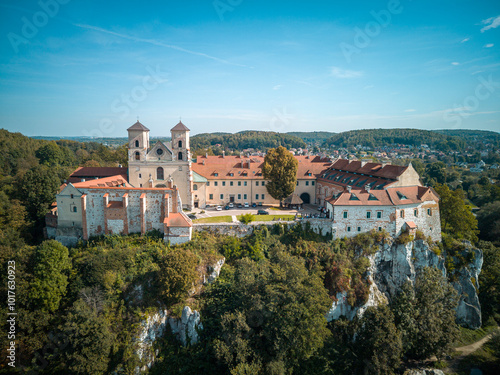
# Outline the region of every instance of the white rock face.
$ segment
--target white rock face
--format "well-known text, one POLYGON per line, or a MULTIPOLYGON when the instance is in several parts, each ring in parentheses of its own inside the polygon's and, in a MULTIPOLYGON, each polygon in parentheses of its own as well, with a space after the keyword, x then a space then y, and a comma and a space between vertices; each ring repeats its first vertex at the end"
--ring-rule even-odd
POLYGON ((206 285, 206 283, 210 284, 214 282, 219 276, 222 268, 225 262, 225 258, 222 258, 213 265, 208 267, 208 271, 209 273, 208 277, 205 282, 206 285))
POLYGON ((187 305, 183 310, 181 319, 170 317, 168 318, 168 322, 170 326, 173 334, 174 333, 184 346, 191 344, 196 344, 199 338, 198 334, 198 330, 204 329, 202 325, 199 312, 195 310, 194 313, 187 305))
POLYGON ((441 370, 435 369, 410 369, 412 370, 408 370, 403 374, 406 375, 445 375, 441 370))
POLYGON ((367 301, 364 305, 357 307, 350 306, 347 302, 347 292, 336 293, 337 302, 333 302, 332 306, 326 316, 327 321, 330 321, 338 319, 343 316, 350 320, 354 319, 355 316, 361 317, 369 306, 377 306, 380 304, 387 304, 387 298, 379 290, 372 277, 374 269, 374 256, 369 257, 370 263, 368 278, 371 282, 370 289, 370 293, 367 301))
MULTIPOLYGON (((430 249, 425 241, 418 240, 404 244, 395 244, 388 243, 380 246, 378 250, 370 259, 369 278, 371 282, 369 300, 361 307, 350 307, 346 301, 346 292, 338 293, 336 297, 338 301, 333 303, 332 307, 326 316, 328 321, 337 319, 342 315, 351 321, 356 315, 361 316, 368 307, 384 303, 396 296, 398 289, 407 281, 414 282, 420 270, 426 267, 434 267, 440 269, 445 277, 446 271, 443 258, 437 255, 430 249)), ((473 329, 481 327, 481 315, 480 306, 477 294, 479 274, 481 270, 483 257, 481 250, 469 248, 469 251, 474 251, 474 259, 472 263, 460 270, 458 281, 453 284, 460 296, 460 301, 457 310, 457 323, 473 329)))
MULTIPOLYGON (((148 316, 146 320, 142 322, 140 332, 137 338, 138 344, 138 348, 135 352, 141 361, 144 359, 146 363, 145 367, 150 368, 154 362, 156 353, 151 352, 151 348, 155 340, 159 337, 163 336, 166 326, 168 317, 167 310, 160 310, 155 315, 148 316)), ((136 374, 137 372, 138 368, 136 368, 136 374)))

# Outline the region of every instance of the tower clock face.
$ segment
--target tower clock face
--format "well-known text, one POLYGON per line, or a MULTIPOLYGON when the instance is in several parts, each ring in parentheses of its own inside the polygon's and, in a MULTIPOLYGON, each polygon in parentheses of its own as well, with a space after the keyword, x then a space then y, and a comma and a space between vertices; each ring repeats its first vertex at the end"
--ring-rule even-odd
POLYGON ((158 148, 156 151, 157 155, 161 156, 163 153, 163 149, 158 148))

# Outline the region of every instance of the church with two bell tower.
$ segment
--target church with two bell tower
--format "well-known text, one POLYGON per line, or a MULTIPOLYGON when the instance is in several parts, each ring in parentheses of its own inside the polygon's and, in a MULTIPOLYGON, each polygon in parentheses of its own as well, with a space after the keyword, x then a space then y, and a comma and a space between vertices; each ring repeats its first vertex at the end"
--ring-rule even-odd
POLYGON ((193 206, 192 183, 193 179, 191 167, 191 159, 189 133, 190 131, 181 121, 171 129, 171 142, 164 142, 158 141, 153 145, 150 144, 149 129, 138 121, 127 129, 128 133, 128 173, 129 183, 137 188, 159 188, 169 186, 168 182, 173 182, 178 188, 182 202, 183 208, 191 209, 193 206))

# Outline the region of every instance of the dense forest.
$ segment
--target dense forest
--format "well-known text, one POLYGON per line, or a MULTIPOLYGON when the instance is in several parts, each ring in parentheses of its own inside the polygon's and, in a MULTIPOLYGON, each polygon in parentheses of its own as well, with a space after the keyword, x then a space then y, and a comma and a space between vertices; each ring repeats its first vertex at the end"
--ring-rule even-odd
POLYGON ((414 129, 368 129, 364 130, 357 130, 338 133, 325 141, 324 146, 333 147, 342 147, 346 148, 353 147, 360 145, 371 148, 389 146, 398 144, 415 146, 419 146, 425 144, 432 148, 443 151, 454 150, 464 150, 467 146, 466 140, 458 136, 450 136, 430 131, 414 129))
POLYGON ((321 142, 331 137, 336 133, 330 132, 320 131, 316 131, 314 132, 289 132, 286 134, 293 136, 303 139, 304 141, 308 143, 312 143, 321 142))
POLYGON ((251 131, 244 131, 233 134, 223 133, 206 133, 194 135, 191 139, 191 146, 194 156, 198 151, 198 154, 203 154, 205 150, 211 149, 216 155, 222 150, 229 149, 234 151, 238 151, 246 149, 252 149, 264 151, 270 148, 275 148, 279 146, 283 146, 289 149, 294 148, 305 148, 306 144, 302 139, 288 134, 271 132, 251 131))
MULTIPOLYGON (((450 283, 468 261, 461 254, 464 239, 483 251, 484 262, 479 281, 479 293, 485 330, 496 326, 500 319, 500 189, 497 170, 487 170, 480 174, 472 174, 441 162, 413 159, 413 164, 426 183, 434 187, 440 196, 443 243, 428 243, 444 260, 448 279, 432 268, 425 269, 414 285, 407 284, 389 304, 369 308, 362 317, 350 321, 343 319, 327 323, 324 317, 339 291, 344 291, 351 307, 366 303, 370 286, 368 257, 387 241, 412 241, 407 235, 393 240, 382 232, 362 234, 350 239, 334 239, 313 233, 308 227, 279 225, 259 228, 243 239, 207 233, 195 234, 191 242, 180 246, 170 246, 164 243, 160 233, 95 238, 69 249, 54 241, 43 241, 41 234, 43 219, 61 183, 77 165, 99 166, 126 165, 126 147, 110 148, 98 143, 82 143, 68 140, 54 141, 37 140, 0 130, 0 298, 7 300, 7 261, 15 260, 18 357, 20 367, 42 374, 131 374, 146 363, 136 356, 138 334, 146 317, 164 308, 178 318, 186 305, 200 312, 203 325, 198 344, 190 343, 184 348, 169 331, 152 348, 159 351, 150 374, 402 374, 406 369, 436 354, 435 366, 446 366, 444 358, 472 332, 457 326, 454 317, 457 295, 450 283), (218 279, 210 285, 203 284, 211 266, 223 256, 226 262, 218 279)), ((479 364, 484 375, 495 374, 500 364, 500 338, 498 334, 456 374, 469 375, 471 363, 479 364)), ((7 326, 4 321, 0 331, 2 339, 1 355, 6 358, 7 326)), ((12 370, 1 361, 0 373, 11 374, 12 370)), ((1 304, 0 314, 7 317, 6 304, 1 304)))

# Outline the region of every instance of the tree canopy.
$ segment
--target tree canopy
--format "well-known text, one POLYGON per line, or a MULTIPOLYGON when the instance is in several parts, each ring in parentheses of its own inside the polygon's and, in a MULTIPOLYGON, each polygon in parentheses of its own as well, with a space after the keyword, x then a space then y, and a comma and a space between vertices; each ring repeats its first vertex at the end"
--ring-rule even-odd
POLYGON ((263 165, 262 170, 263 177, 267 180, 269 180, 266 185, 267 190, 273 198, 281 201, 285 198, 292 194, 295 189, 297 177, 298 163, 291 153, 284 147, 281 146, 275 149, 270 149, 266 155, 263 165))

